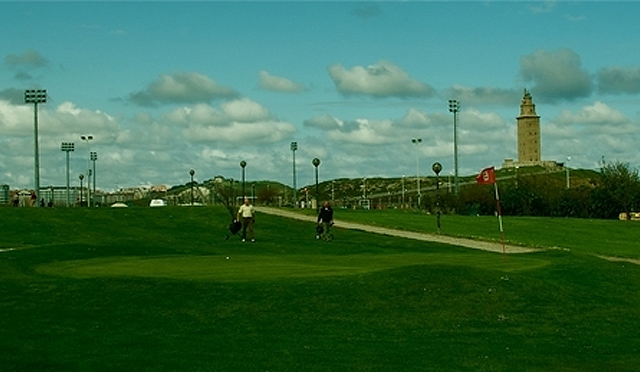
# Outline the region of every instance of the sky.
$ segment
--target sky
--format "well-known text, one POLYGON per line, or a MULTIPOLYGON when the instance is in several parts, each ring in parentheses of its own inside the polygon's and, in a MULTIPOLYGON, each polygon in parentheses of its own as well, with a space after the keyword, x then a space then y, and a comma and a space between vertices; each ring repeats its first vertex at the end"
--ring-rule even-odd
POLYGON ((491 165, 500 168, 507 157, 517 160, 516 119, 525 88, 531 93, 541 122, 541 159, 566 162, 570 168, 599 169, 602 160, 627 162, 632 168, 640 167, 640 34, 637 29, 640 2, 493 1, 259 2, 54 2, 0 1, 0 182, 14 189, 33 188, 35 176, 34 104, 24 104, 24 89, 47 89, 47 102, 37 105, 40 187, 66 185, 66 161, 61 142, 74 142, 76 151, 69 153, 72 184, 90 167, 89 152, 96 152, 96 188, 108 191, 129 187, 184 184, 190 181, 189 169, 195 171, 194 180, 201 182, 219 176, 241 179, 240 161, 246 161, 245 180, 271 180, 293 185, 293 154, 290 143, 298 142, 295 160, 297 187, 315 183, 314 157, 320 159, 319 179, 432 176, 431 164, 441 162, 443 175, 454 174, 454 118, 447 100, 458 100, 457 129, 459 175, 472 175, 491 165), (92 141, 81 141, 82 135, 93 135, 92 141))

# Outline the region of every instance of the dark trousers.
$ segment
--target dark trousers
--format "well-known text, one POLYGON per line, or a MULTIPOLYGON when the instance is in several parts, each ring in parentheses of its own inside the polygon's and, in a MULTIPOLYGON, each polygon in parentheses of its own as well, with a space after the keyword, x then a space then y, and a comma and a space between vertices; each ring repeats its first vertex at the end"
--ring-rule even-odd
POLYGON ((245 239, 246 237, 247 230, 248 230, 250 239, 254 239, 253 221, 253 217, 243 217, 242 220, 242 238, 245 239))

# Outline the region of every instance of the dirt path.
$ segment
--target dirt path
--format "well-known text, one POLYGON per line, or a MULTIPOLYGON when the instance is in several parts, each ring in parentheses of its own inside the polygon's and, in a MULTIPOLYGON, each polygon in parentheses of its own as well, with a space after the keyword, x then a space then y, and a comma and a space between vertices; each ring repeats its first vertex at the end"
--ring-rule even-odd
MULTIPOLYGON (((447 236, 399 230, 356 223, 335 220, 336 227, 355 230, 360 230, 378 234, 400 237, 424 241, 435 242, 468 248, 503 253, 503 248, 502 244, 447 236)), ((264 207, 256 207, 256 210, 259 212, 312 222, 316 222, 316 217, 293 212, 276 208, 264 207)), ((538 251, 540 249, 510 245, 505 245, 504 252, 512 254, 519 253, 528 253, 538 251)))

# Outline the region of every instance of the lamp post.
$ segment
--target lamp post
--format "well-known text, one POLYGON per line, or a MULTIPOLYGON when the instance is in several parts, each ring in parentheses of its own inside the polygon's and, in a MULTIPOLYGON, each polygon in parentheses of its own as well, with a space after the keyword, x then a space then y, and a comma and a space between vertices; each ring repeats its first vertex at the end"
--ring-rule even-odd
POLYGON ((295 152, 298 148, 298 146, 297 142, 291 142, 290 146, 293 156, 293 196, 294 206, 292 207, 296 208, 297 206, 297 195, 296 176, 296 167, 295 156, 295 152))
POLYGON ((439 183, 440 185, 439 178, 439 174, 442 170, 442 166, 439 162, 435 162, 432 166, 432 169, 436 175, 436 201, 437 223, 437 232, 440 233, 441 227, 440 219, 441 213, 440 208, 440 204, 439 183))
POLYGON ((567 156, 567 162, 565 166, 566 172, 566 188, 569 189, 570 187, 570 170, 568 164, 570 160, 571 162, 571 156, 567 156))
POLYGON ((456 100, 449 100, 449 111, 453 113, 454 117, 454 126, 453 124, 454 130, 454 185, 455 183, 454 190, 455 194, 457 195, 459 191, 458 166, 458 155, 457 132, 457 114, 460 108, 459 102, 456 100))
POLYGON ((195 172, 192 168, 189 172, 191 180, 190 183, 191 205, 192 207, 194 203, 193 186, 194 181, 193 179, 195 172))
POLYGON ((243 201, 246 196, 245 187, 245 168, 247 164, 244 160, 240 162, 240 166, 242 167, 242 194, 243 201))
POLYGON ((91 197, 90 193, 91 183, 91 171, 89 166, 90 156, 90 148, 89 141, 93 140, 93 136, 91 135, 82 135, 80 138, 86 143, 87 147, 87 152, 89 153, 89 157, 87 157, 87 167, 86 165, 87 174, 89 175, 87 183, 88 190, 87 193, 87 204, 89 208, 91 205, 90 201, 91 197))
MULTIPOLYGON (((417 189, 417 204, 418 208, 420 208, 421 196, 420 186, 419 169, 419 152, 417 149, 416 154, 416 169, 417 189)), ((422 138, 416 138, 418 139, 413 138, 411 142, 417 146, 422 142, 422 138)))
POLYGON ((32 89, 28 90, 25 90, 24 97, 25 103, 34 103, 34 186, 36 198, 36 206, 40 204, 39 194, 40 186, 39 163, 38 127, 38 103, 46 103, 46 98, 47 94, 45 89, 32 89))
POLYGON ((96 190, 96 168, 97 152, 91 152, 90 154, 90 158, 93 164, 93 191, 92 195, 94 199, 95 198, 96 190))
POLYGON ((313 166, 314 164, 315 170, 315 176, 316 196, 316 210, 319 211, 320 205, 319 207, 320 201, 319 193, 318 174, 318 166, 319 166, 321 162, 318 158, 314 158, 312 161, 313 166))
POLYGON ((82 206, 83 198, 83 183, 84 175, 82 174, 79 175, 80 185, 80 206, 82 206))
POLYGON ((66 153, 66 206, 69 207, 70 205, 70 188, 69 165, 69 152, 75 151, 74 150, 74 143, 66 142, 62 142, 61 147, 61 151, 67 152, 66 153))

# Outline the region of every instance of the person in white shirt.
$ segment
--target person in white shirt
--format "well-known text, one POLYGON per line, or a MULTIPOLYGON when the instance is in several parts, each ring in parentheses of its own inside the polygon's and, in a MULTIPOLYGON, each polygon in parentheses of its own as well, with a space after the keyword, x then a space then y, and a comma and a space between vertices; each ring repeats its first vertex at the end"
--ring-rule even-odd
POLYGON ((245 242, 247 230, 248 230, 251 241, 253 244, 255 241, 254 231, 253 228, 253 224, 255 220, 255 211, 253 206, 248 198, 244 198, 244 204, 239 207, 238 214, 238 220, 242 222, 242 241, 245 242))

